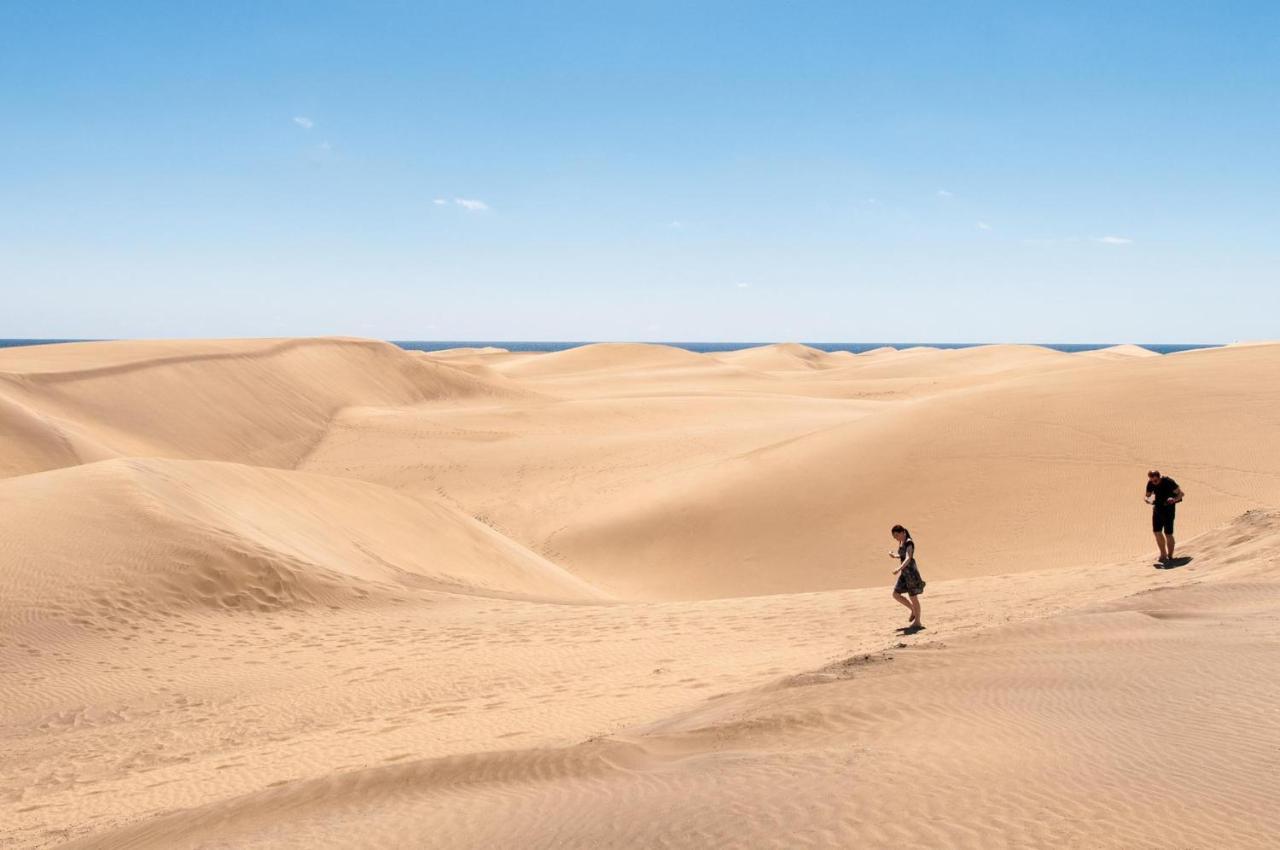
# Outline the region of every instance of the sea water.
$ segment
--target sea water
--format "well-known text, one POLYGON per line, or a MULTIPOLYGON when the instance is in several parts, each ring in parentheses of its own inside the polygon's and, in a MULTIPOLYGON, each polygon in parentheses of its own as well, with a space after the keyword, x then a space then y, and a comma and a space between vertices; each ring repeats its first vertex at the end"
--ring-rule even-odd
MULTIPOLYGON (((464 347, 495 347, 517 352, 554 352, 589 344, 591 341, 515 341, 493 340, 484 341, 466 340, 439 341, 429 340, 391 340, 395 344, 407 350, 434 351, 464 347)), ((924 346, 946 349, 955 349, 975 347, 986 343, 909 342, 804 342, 806 346, 829 352, 844 351, 860 353, 887 346, 899 349, 924 346)), ((701 353, 732 351, 769 344, 765 342, 658 342, 654 343, 701 353)), ((1107 348, 1117 343, 1027 343, 1063 352, 1078 352, 1107 348)), ((1142 347, 1160 354, 1165 354, 1195 349, 1217 347, 1211 344, 1163 344, 1137 343, 1142 347)), ((89 341, 93 340, 45 339, 0 339, 0 348, 33 345, 89 341)))

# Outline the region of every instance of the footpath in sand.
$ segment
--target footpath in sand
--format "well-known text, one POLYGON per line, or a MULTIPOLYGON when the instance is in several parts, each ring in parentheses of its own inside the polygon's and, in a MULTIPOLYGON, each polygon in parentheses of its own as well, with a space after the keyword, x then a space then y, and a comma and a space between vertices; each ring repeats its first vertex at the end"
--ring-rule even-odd
POLYGON ((1088 357, 1026 347, 831 355, 793 345, 705 356, 659 346, 594 346, 539 356, 482 349, 424 355, 358 339, 269 342, 98 343, 0 351, 0 845, 28 847, 675 846, 1268 847, 1280 842, 1280 605, 1280 347, 1262 345, 1153 357, 1126 348, 1088 357), (1150 465, 1170 471, 1189 494, 1179 516, 1182 566, 1154 570, 1140 487, 1150 465), (920 542, 927 631, 898 638, 907 612, 889 599, 888 525, 905 522, 920 542))

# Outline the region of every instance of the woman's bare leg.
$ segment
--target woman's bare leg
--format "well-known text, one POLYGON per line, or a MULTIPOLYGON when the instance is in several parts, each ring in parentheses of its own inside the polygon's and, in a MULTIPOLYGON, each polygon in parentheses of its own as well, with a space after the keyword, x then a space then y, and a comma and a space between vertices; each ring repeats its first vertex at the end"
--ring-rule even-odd
POLYGON ((910 622, 914 621, 916 614, 916 607, 905 597, 901 594, 895 592, 892 597, 898 602, 908 608, 912 613, 910 622))
POLYGON ((917 626, 921 625, 920 621, 921 613, 921 609, 918 596, 912 595, 910 598, 909 606, 912 612, 911 622, 914 622, 917 626))

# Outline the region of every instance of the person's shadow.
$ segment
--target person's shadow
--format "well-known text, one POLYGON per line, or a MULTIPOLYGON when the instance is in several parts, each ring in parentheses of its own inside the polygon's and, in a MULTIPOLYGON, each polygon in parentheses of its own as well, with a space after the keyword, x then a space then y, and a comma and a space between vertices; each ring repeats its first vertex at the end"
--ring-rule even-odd
POLYGON ((1180 556, 1155 565, 1155 569, 1165 569, 1165 570, 1178 568, 1186 565, 1194 559, 1189 556, 1180 556))

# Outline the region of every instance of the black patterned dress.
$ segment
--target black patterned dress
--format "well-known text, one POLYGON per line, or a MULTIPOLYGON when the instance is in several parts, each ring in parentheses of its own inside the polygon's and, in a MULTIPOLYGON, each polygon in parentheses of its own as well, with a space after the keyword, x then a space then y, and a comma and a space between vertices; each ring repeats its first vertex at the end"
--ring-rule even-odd
POLYGON ((926 583, 921 576, 914 556, 915 552, 915 545, 913 539, 907 538, 899 547, 898 556, 903 566, 900 571, 894 589, 894 593, 914 596, 922 594, 926 583))

